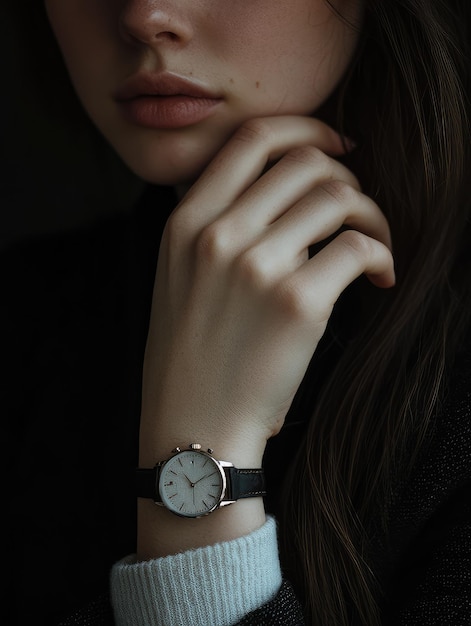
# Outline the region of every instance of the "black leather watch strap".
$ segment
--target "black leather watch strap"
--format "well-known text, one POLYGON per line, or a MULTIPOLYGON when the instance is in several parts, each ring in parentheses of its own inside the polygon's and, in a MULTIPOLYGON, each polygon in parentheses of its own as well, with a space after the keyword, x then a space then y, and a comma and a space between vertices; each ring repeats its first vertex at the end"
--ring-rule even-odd
MULTIPOLYGON (((227 488, 223 500, 235 500, 252 497, 262 497, 266 495, 266 483, 263 469, 240 469, 232 467, 224 468, 227 479, 227 488)), ((161 502, 158 487, 158 474, 159 466, 149 469, 137 468, 135 476, 137 497, 145 498, 149 498, 157 502, 161 502)))
POLYGON ((231 500, 237 500, 242 498, 255 497, 261 497, 266 495, 266 485, 264 469, 241 469, 230 467, 224 469, 228 478, 228 487, 226 495, 224 499, 231 500))
POLYGON ((157 466, 151 469, 137 469, 135 475, 136 493, 137 497, 145 498, 149 498, 157 502, 161 502, 158 487, 158 468, 157 466))

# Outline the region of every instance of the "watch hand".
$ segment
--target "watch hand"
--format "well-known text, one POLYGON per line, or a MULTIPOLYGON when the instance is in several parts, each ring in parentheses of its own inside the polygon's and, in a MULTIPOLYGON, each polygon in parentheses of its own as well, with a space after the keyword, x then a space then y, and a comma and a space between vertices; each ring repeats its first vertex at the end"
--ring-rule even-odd
POLYGON ((205 475, 193 483, 193 485, 195 485, 201 481, 202 480, 214 474, 215 474, 215 472, 211 472, 211 473, 205 475))
POLYGON ((196 483, 194 483, 187 477, 185 473, 183 473, 184 476, 187 480, 192 488, 194 487, 196 483))

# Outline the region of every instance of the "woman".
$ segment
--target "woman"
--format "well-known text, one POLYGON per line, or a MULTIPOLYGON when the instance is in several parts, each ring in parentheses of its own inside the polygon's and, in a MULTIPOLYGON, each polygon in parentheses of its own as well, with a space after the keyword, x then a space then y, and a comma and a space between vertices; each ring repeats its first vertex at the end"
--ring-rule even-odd
MULTIPOLYGON (((147 286, 124 293, 112 279, 101 292, 100 276, 138 274, 153 264, 140 252, 114 243, 110 233, 93 238, 88 269, 75 261, 84 240, 75 238, 57 293, 67 284, 66 315, 55 320, 61 337, 74 335, 73 347, 61 345, 67 381, 79 381, 71 397, 69 388, 56 413, 77 415, 64 423, 49 417, 55 460, 47 462, 50 502, 37 504, 58 529, 64 549, 76 540, 77 527, 85 528, 71 566, 84 595, 64 584, 69 596, 50 620, 83 624, 107 605, 87 604, 114 562, 133 551, 130 467, 139 465, 136 555, 120 561, 112 568, 111 598, 115 623, 268 623, 351 624, 470 623, 470 487, 469 322, 471 307, 468 165, 469 7, 463 2, 378 2, 305 0, 257 3, 45 0, 46 11, 77 94, 91 120, 133 172, 153 186, 145 201, 154 222, 164 221, 144 358, 139 446, 136 441, 135 401, 122 407, 123 385, 135 389, 140 337, 122 336, 122 328, 147 328, 147 286), (227 492, 202 494, 200 484, 213 457, 242 469, 227 492), (224 508, 203 502, 206 497, 233 499, 237 479, 242 499, 224 508), (191 441, 215 452, 203 457, 196 447, 181 454, 191 441), (174 476, 155 464, 175 458, 174 476), (210 514, 193 520, 200 498, 210 514), (109 302, 120 318, 109 331, 109 302), (76 352, 77 331, 88 353, 76 352), (280 557, 278 561, 275 518, 279 523, 280 557), (111 523, 110 541, 99 546, 111 523), (77 492, 83 519, 77 522, 77 492), (98 341, 90 343, 89 325, 98 341), (123 359, 122 345, 133 355, 123 359)), ((22 521, 16 542, 24 541, 31 513, 21 506, 22 521)), ((45 313, 30 333, 44 335, 45 313)), ((42 412, 53 396, 41 387, 42 412)), ((45 371, 60 371, 56 356, 45 371)), ((29 451, 19 431, 16 446, 29 451)))

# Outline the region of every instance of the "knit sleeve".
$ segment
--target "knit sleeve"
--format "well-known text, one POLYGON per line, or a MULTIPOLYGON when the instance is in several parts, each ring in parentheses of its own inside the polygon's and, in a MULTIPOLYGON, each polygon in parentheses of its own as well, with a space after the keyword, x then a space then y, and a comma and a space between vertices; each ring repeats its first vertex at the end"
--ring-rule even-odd
POLYGON ((238 539, 158 559, 136 563, 134 557, 129 557, 119 562, 113 567, 111 577, 111 598, 117 626, 152 626, 158 625, 173 626, 188 624, 195 626, 229 626, 237 623, 246 615, 265 605, 275 598, 282 584, 281 572, 278 554, 275 519, 269 517, 262 527, 251 534, 238 539))

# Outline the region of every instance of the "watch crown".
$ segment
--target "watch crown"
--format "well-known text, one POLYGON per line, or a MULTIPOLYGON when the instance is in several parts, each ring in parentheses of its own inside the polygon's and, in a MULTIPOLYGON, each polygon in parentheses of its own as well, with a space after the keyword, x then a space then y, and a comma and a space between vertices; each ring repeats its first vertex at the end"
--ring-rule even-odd
POLYGON ((191 443, 190 445, 189 443, 189 448, 193 450, 200 450, 202 446, 200 445, 202 444, 195 443, 191 443))

